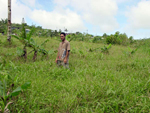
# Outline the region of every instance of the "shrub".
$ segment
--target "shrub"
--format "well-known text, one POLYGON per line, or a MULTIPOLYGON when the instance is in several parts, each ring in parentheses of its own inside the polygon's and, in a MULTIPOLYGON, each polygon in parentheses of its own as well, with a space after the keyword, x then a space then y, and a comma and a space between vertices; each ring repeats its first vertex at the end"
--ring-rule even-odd
POLYGON ((119 44, 120 46, 121 42, 121 41, 119 37, 117 36, 111 35, 106 38, 106 43, 109 44, 119 44))
POLYGON ((8 40, 6 40, 2 43, 1 44, 5 47, 9 47, 7 48, 12 47, 16 47, 16 45, 13 39, 11 39, 11 42, 8 42, 8 40))
POLYGON ((133 44, 134 42, 133 36, 130 36, 129 39, 130 44, 133 44))
POLYGON ((126 34, 125 33, 123 34, 118 33, 120 32, 116 32, 113 36, 112 34, 109 36, 107 36, 106 41, 107 44, 113 44, 124 45, 128 45, 129 44, 129 40, 126 34))
POLYGON ((125 34, 120 34, 119 37, 121 41, 121 45, 128 45, 129 44, 129 40, 126 34, 124 33, 125 34))
POLYGON ((103 37, 98 36, 95 36, 93 40, 91 41, 94 43, 98 42, 103 39, 101 38, 103 37))

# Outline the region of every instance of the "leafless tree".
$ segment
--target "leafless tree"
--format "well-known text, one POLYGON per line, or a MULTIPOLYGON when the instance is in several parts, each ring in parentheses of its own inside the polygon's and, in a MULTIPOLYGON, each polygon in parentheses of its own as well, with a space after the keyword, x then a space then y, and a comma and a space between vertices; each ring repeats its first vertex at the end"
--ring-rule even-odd
POLYGON ((10 43, 11 40, 11 0, 8 0, 8 26, 7 39, 10 43))

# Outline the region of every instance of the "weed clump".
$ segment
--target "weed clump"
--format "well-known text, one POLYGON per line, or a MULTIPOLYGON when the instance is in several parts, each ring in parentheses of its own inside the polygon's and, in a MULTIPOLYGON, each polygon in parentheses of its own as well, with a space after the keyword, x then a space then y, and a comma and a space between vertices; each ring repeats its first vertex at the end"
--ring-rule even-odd
POLYGON ((3 47, 8 48, 14 48, 18 46, 16 44, 13 40, 12 38, 10 42, 7 41, 9 40, 6 40, 0 44, 4 45, 3 46, 3 47))

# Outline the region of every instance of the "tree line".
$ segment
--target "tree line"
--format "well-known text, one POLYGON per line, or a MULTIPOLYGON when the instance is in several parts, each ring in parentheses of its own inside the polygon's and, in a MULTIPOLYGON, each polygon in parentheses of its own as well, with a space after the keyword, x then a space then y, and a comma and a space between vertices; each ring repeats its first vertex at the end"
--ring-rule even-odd
MULTIPOLYGON (((67 32, 67 37, 66 37, 69 41, 73 40, 76 41, 85 41, 95 43, 102 43, 109 44, 126 45, 133 44, 135 42, 133 38, 133 36, 128 37, 126 33, 121 33, 118 31, 114 34, 108 35, 105 33, 101 36, 96 36, 90 35, 92 34, 78 32, 74 33, 68 33, 68 29, 65 28, 64 31, 67 32)), ((27 23, 24 23, 25 29, 29 29, 30 30, 34 28, 35 29, 35 33, 34 31, 33 36, 43 37, 47 37, 54 38, 59 40, 59 36, 62 31, 61 29, 57 30, 47 29, 43 29, 42 26, 30 25, 32 26, 25 24, 27 23)), ((5 36, 7 33, 7 19, 1 19, 0 22, 0 33, 4 34, 5 36)), ((15 35, 19 34, 20 31, 21 33, 22 28, 22 24, 20 24, 12 23, 12 34, 17 34, 15 35)))

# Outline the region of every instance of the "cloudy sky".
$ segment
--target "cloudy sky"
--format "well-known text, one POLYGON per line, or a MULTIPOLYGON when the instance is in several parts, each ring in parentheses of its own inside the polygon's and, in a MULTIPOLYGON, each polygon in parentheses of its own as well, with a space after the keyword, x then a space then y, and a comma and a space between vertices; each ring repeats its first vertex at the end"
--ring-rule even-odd
MULTIPOLYGON (((135 39, 150 38, 150 0, 12 0, 12 22, 15 23, 21 23, 23 17, 25 18, 25 22, 30 25, 42 26, 44 28, 55 29, 59 30, 60 29, 64 30, 64 28, 67 28, 69 32, 74 32, 78 31, 87 33, 87 32, 94 35, 102 35, 105 33, 109 34, 113 34, 117 31, 122 32, 120 33, 125 33, 129 36, 133 36, 134 38, 135 39)), ((9 0, 0 0, 0 18, 7 18, 7 1, 9 0)))

